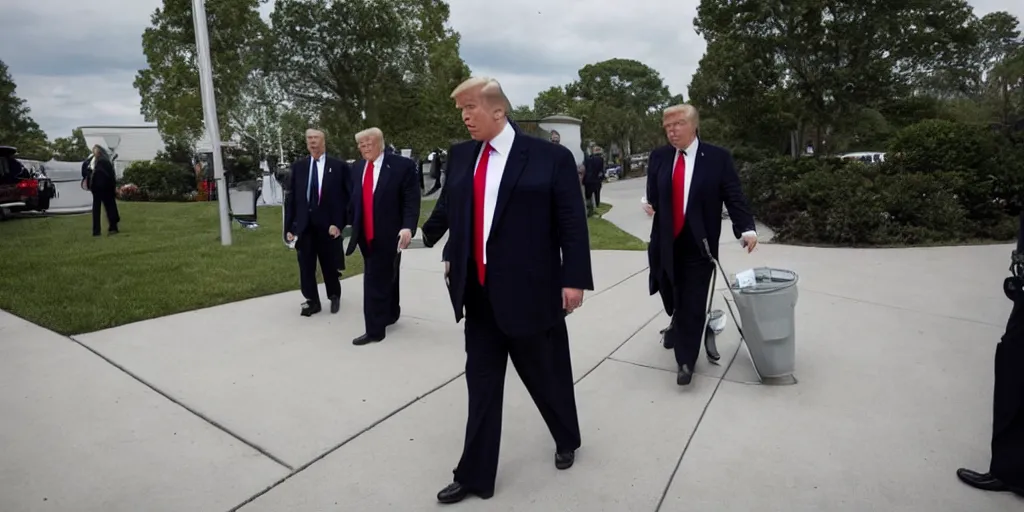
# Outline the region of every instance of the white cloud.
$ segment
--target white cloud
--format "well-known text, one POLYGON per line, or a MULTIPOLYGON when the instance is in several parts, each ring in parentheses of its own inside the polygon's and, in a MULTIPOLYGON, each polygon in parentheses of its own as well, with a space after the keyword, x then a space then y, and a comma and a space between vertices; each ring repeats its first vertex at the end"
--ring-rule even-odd
MULTIPOLYGON (((462 55, 474 72, 499 78, 514 104, 531 104, 538 91, 570 82, 582 66, 611 58, 628 58, 644 62, 659 72, 673 93, 684 93, 706 47, 692 26, 699 0, 519 0, 513 3, 495 0, 449 0, 452 26, 462 34, 462 55)), ((135 72, 146 64, 141 49, 141 35, 162 0, 107 0, 101 3, 84 3, 71 0, 2 0, 4 14, 0 19, 0 57, 8 66, 18 86, 18 94, 29 102, 33 116, 51 138, 68 135, 75 126, 105 124, 142 124, 138 94, 132 86, 135 72)), ((979 15, 1003 9, 1024 19, 1024 4, 1017 0, 969 0, 979 15)), ((272 8, 270 3, 261 9, 266 15, 272 8)))

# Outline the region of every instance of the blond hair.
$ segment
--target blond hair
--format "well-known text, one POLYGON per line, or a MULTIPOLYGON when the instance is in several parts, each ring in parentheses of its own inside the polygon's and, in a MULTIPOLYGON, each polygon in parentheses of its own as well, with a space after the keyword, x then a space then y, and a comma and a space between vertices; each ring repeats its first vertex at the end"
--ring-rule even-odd
POLYGON ((494 78, 479 76, 481 77, 472 77, 459 84, 451 93, 450 98, 454 99, 467 92, 473 90, 478 89, 483 99, 490 104, 500 106, 507 114, 511 109, 510 103, 499 82, 494 78))
POLYGON ((384 136, 382 130, 376 127, 371 127, 358 132, 354 137, 357 144, 363 139, 371 136, 381 143, 382 147, 384 142, 384 136))
POLYGON ((681 114, 695 127, 699 127, 699 114, 697 109, 693 106, 689 104, 678 104, 666 108, 663 113, 663 119, 676 114, 681 114))

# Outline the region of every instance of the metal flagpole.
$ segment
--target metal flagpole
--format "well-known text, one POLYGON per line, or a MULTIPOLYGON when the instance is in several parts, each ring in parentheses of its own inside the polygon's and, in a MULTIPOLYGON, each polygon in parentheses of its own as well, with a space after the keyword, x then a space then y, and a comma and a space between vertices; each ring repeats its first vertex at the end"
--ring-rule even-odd
POLYGON ((193 0, 193 14, 202 100, 206 130, 211 140, 214 171, 217 189, 220 223, 220 238, 223 246, 232 245, 228 203, 228 188, 225 180, 219 128, 212 77, 212 67, 210 53, 208 29, 204 0, 193 0))

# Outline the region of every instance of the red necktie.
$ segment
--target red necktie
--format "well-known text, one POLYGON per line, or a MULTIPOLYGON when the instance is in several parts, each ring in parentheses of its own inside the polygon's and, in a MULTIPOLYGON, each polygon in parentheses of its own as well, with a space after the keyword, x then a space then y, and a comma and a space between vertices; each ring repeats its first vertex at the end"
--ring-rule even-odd
POLYGON ((679 150, 672 177, 672 192, 674 234, 678 237, 682 230, 685 222, 685 169, 686 165, 685 160, 685 151, 679 150))
POLYGON ((483 286, 485 279, 485 262, 484 258, 485 250, 485 218, 484 209, 486 186, 486 178, 490 153, 493 149, 488 142, 484 148, 477 165, 474 177, 474 222, 473 226, 474 256, 476 263, 479 282, 483 286))
POLYGON ((372 161, 368 161, 364 170, 363 185, 363 209, 364 233, 367 244, 371 243, 374 237, 373 198, 374 191, 373 186, 374 181, 373 176, 374 165, 372 161))

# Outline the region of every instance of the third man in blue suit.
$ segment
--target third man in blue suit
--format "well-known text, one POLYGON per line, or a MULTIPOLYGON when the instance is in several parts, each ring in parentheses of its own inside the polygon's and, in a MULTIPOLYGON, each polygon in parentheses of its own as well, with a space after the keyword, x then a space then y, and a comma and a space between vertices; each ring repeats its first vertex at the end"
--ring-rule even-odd
POLYGON ((494 493, 500 445, 505 374, 509 358, 537 406, 555 442, 554 465, 561 470, 572 466, 581 441, 576 406, 565 316, 582 305, 584 290, 593 290, 588 228, 573 155, 569 149, 519 132, 506 117, 510 105, 497 80, 475 76, 457 87, 451 95, 473 140, 454 145, 449 152, 448 177, 434 211, 423 227, 424 241, 431 246, 447 231, 450 236, 443 250, 449 291, 457 322, 465 316, 466 377, 469 407, 463 451, 452 482, 436 495, 441 503, 455 503, 472 494, 487 499, 494 493))
POLYGON ((708 294, 714 267, 710 257, 718 260, 722 204, 728 209, 735 237, 742 239, 749 253, 757 244, 754 219, 746 200, 730 153, 725 149, 700 141, 697 136, 699 122, 698 111, 692 105, 676 105, 664 110, 663 125, 670 144, 650 152, 647 182, 648 211, 654 214, 649 249, 651 294, 660 292, 668 314, 672 315, 672 325, 665 333, 665 346, 674 348, 678 368, 677 385, 689 385, 700 349, 700 341, 706 325, 708 294))
POLYGON ((379 128, 373 127, 360 132, 355 137, 362 159, 353 165, 352 234, 346 254, 352 254, 358 244, 364 259, 364 307, 365 333, 352 341, 357 346, 384 340, 386 326, 394 324, 400 317, 399 287, 400 251, 408 247, 419 220, 420 193, 415 162, 394 152, 384 153, 384 134, 379 128))

